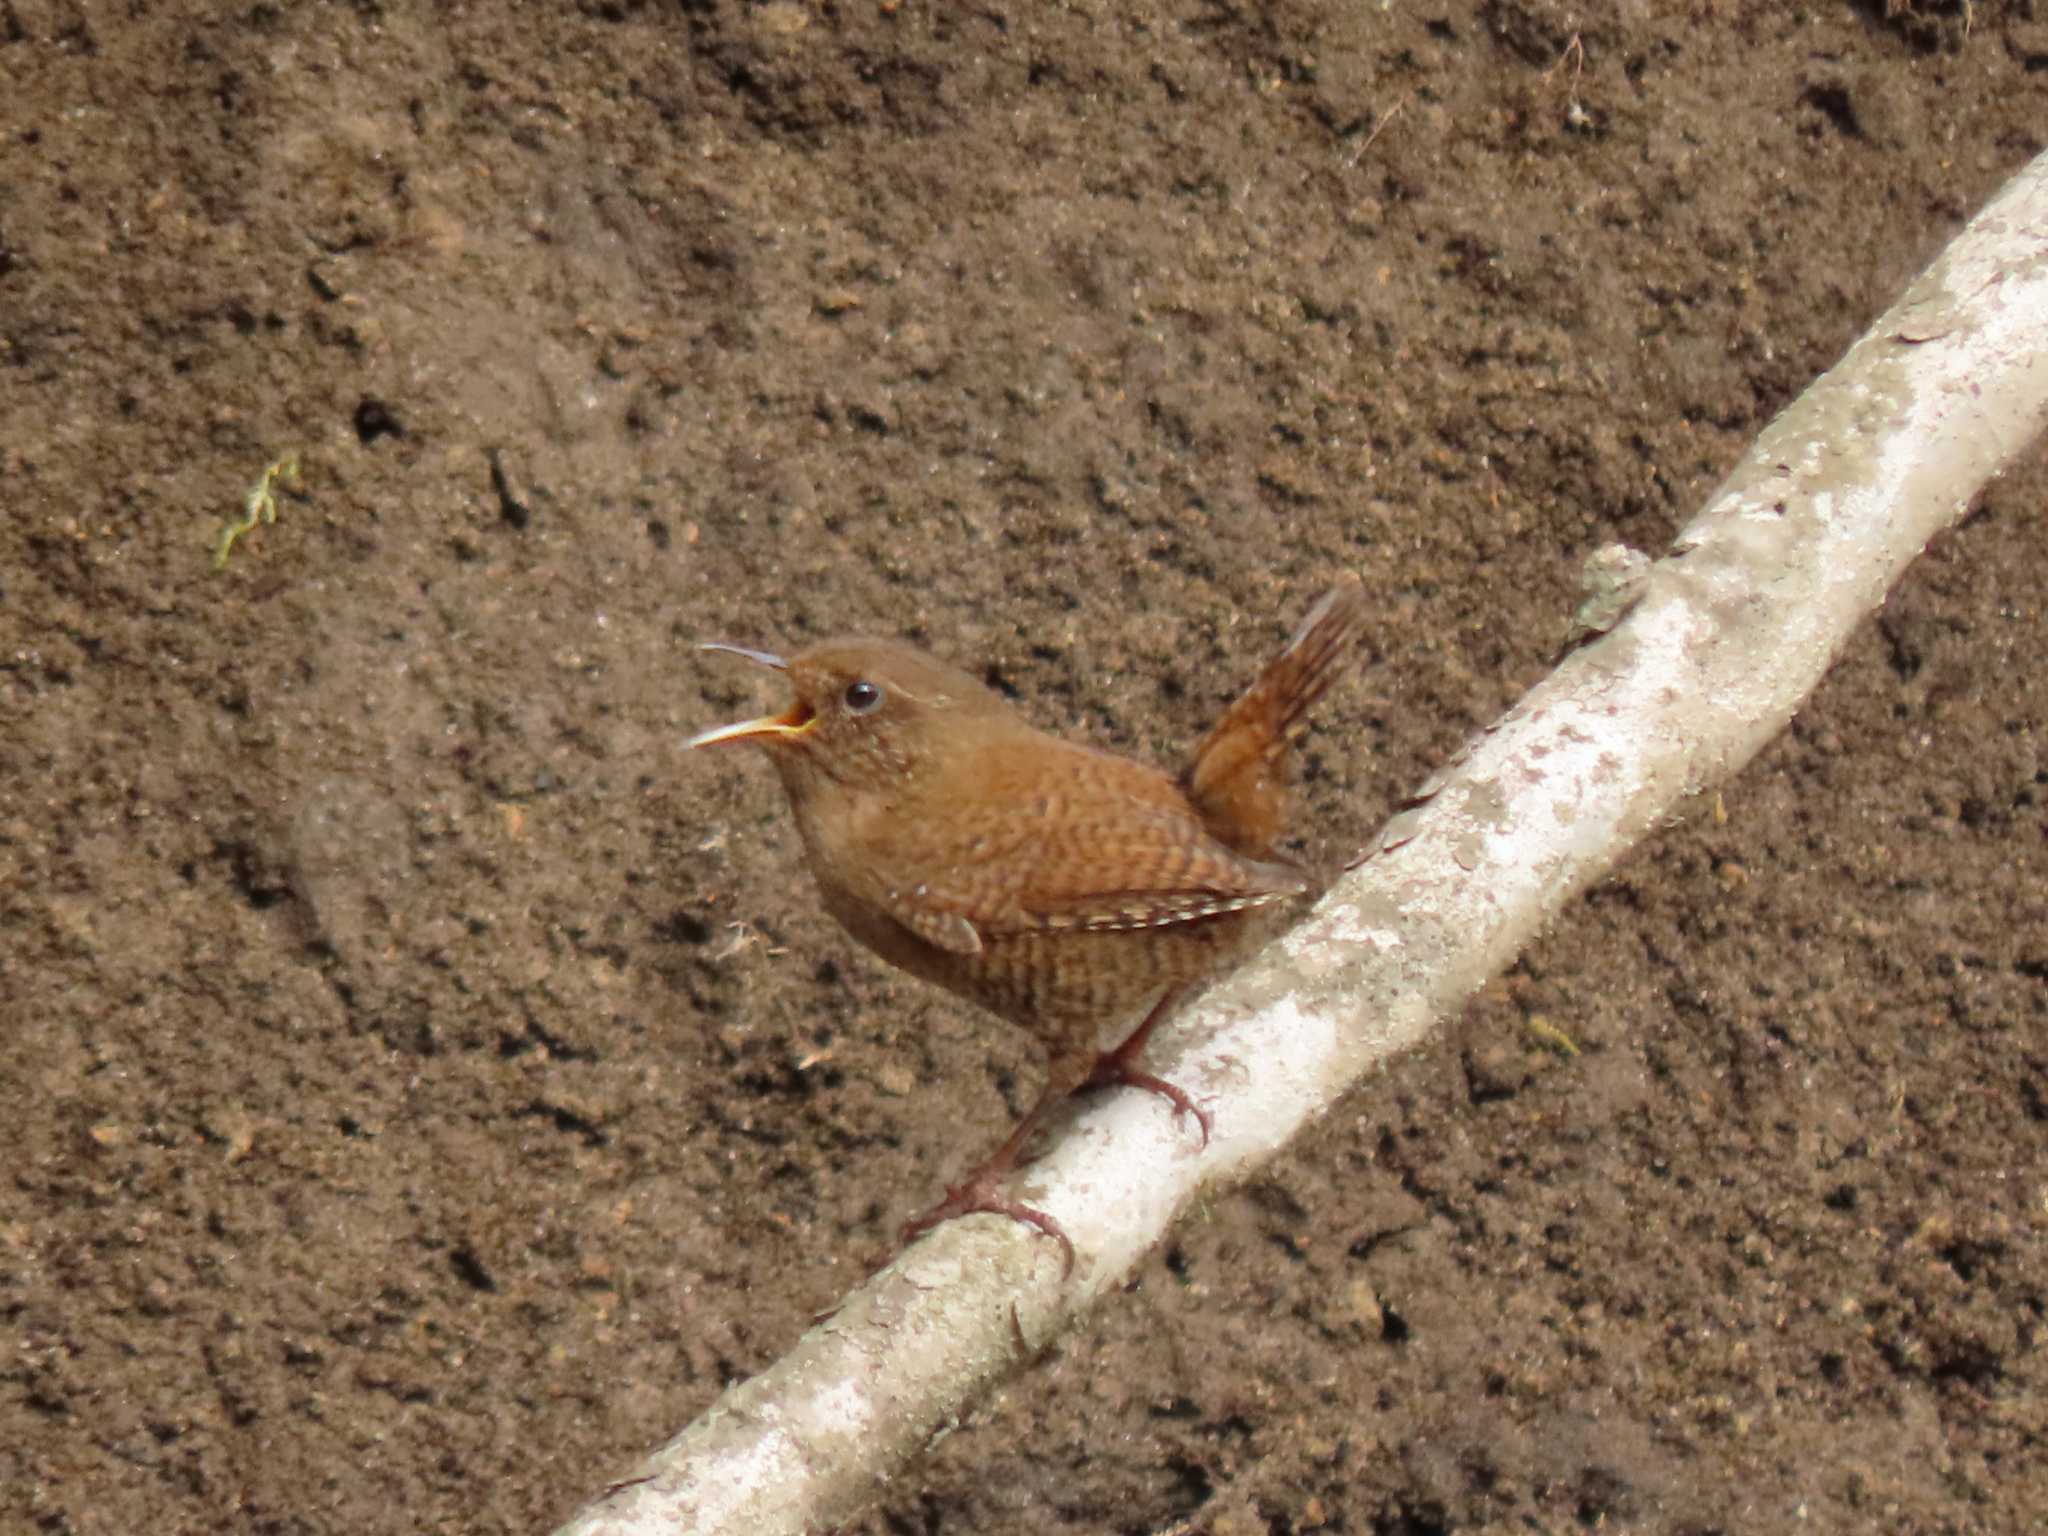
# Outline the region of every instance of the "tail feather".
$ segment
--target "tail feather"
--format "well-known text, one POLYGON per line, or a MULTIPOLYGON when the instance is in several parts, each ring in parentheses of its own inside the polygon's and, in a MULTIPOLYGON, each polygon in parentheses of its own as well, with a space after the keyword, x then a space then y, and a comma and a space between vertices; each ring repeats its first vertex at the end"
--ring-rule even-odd
POLYGON ((1349 572, 1311 609, 1281 653, 1229 708, 1196 748, 1182 783, 1211 835, 1246 857, 1266 859, 1284 832, 1290 802, 1286 751, 1306 712, 1326 693, 1365 626, 1366 608, 1362 582, 1349 572))

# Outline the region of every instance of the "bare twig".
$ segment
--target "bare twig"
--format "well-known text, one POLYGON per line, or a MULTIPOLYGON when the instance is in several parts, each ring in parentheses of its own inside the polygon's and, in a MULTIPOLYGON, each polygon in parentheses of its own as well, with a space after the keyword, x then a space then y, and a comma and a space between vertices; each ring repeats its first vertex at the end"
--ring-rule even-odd
POLYGON ((1366 152, 1408 104, 1414 95, 1412 91, 1406 93, 1391 107, 1383 113, 1366 136, 1346 159, 1347 167, 1357 165, 1366 152))

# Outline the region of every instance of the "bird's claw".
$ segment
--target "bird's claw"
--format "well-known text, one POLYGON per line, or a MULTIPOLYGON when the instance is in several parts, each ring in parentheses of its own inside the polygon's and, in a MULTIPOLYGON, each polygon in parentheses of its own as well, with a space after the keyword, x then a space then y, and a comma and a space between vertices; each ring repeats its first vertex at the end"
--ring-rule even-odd
POLYGON ((1060 1244, 1063 1254, 1062 1280, 1070 1277, 1075 1263, 1075 1250, 1072 1242, 1057 1220, 1044 1211, 999 1194, 992 1179, 978 1175, 948 1188, 946 1198, 920 1216, 905 1224, 899 1234, 899 1241, 906 1245, 946 1221, 962 1215, 982 1212, 1006 1216, 1032 1227, 1060 1244))
POLYGON ((1133 1069, 1114 1060, 1108 1057, 1089 1080, 1089 1086, 1127 1086, 1156 1094, 1169 1102, 1177 1119, 1184 1114, 1194 1118, 1200 1132, 1202 1145, 1205 1149, 1210 1141, 1214 1122, 1210 1113, 1181 1088, 1155 1075, 1133 1069))

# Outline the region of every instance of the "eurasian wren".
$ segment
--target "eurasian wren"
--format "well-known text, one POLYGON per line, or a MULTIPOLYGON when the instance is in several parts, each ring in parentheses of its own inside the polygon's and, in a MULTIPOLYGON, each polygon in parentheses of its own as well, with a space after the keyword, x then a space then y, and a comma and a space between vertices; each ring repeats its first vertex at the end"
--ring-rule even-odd
POLYGON ((1197 1119, 1206 1141, 1210 1117, 1178 1088, 1131 1066, 1151 1027, 1181 989, 1231 955, 1253 910, 1306 894, 1309 877, 1272 855, 1288 816, 1287 743, 1306 710, 1324 693, 1365 622, 1362 585, 1349 574, 1319 600, 1285 648, 1203 739, 1179 779, 1134 760, 1066 742, 1035 728, 979 680, 902 642, 859 639, 826 641, 789 658, 724 644, 707 644, 787 674, 796 696, 786 712, 700 733, 691 748, 741 740, 763 747, 782 778, 825 909, 877 955, 1026 1029, 1047 1048, 1050 1074, 1043 1095, 994 1155, 903 1234, 907 1238, 959 1213, 990 1210, 1030 1223, 1062 1243, 1070 1267, 1073 1247, 1051 1216, 1000 1194, 997 1186, 1048 1109, 1087 1081, 1123 1083, 1157 1092, 1197 1119), (1129 1028, 1112 1051, 1098 1045, 1109 1025, 1129 1028))

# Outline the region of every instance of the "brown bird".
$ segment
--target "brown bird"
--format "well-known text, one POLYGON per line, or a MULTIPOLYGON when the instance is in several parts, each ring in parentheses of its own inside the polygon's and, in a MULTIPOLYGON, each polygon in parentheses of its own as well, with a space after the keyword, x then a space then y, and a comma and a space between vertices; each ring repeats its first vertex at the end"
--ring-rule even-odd
POLYGON ((1178 781, 1148 764, 1063 741, 1032 726, 1003 699, 965 672, 900 641, 830 640, 788 658, 718 642, 704 645, 785 673, 796 695, 786 712, 699 733, 690 747, 745 741, 764 748, 781 777, 825 908, 854 938, 891 963, 977 1003, 1035 1036, 1049 1053, 1049 1078, 1042 1096, 999 1149, 930 1211, 904 1228, 903 1240, 970 1210, 1007 1214, 1059 1240, 1071 1269, 1073 1245, 1050 1215, 1001 1194, 998 1185, 1047 1111, 1084 1083, 1122 1083, 1158 1093, 1195 1118, 1206 1142, 1210 1117, 1180 1089, 1131 1065, 1152 1027, 1183 989, 1232 955, 1254 910, 1306 894, 1306 873, 1272 856, 1288 815, 1287 746, 1305 711, 1325 692, 1365 621, 1362 585, 1349 574, 1320 599, 1281 653, 1204 738, 1178 781))

